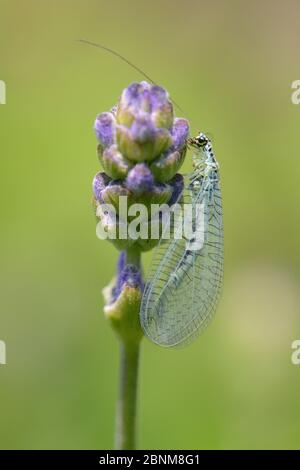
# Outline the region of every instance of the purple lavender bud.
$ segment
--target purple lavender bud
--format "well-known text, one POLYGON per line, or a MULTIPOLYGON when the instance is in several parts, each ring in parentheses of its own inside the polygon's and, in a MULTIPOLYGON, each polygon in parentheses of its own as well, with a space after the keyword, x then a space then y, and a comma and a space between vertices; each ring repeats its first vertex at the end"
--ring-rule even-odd
POLYGON ((171 136, 168 130, 164 129, 158 129, 156 132, 156 137, 155 141, 154 154, 156 157, 160 155, 168 149, 172 143, 171 136))
POLYGON ((151 110, 153 111, 165 105, 168 101, 168 94, 165 89, 157 85, 153 85, 151 88, 150 98, 151 102, 151 110))
POLYGON ((124 126, 128 128, 131 126, 135 119, 135 114, 134 116, 133 110, 128 107, 118 107, 117 112, 117 116, 116 114, 118 124, 124 126))
POLYGON ((172 103, 169 101, 152 112, 151 115, 152 120, 156 127, 170 129, 172 126, 174 117, 173 112, 173 108, 172 103))
POLYGON ((139 113, 136 118, 131 128, 131 137, 140 143, 144 143, 148 141, 153 141, 155 137, 155 132, 156 130, 154 125, 151 120, 150 116, 145 113, 139 113))
POLYGON ((98 154, 100 162, 103 168, 107 175, 113 179, 124 179, 128 173, 129 170, 132 165, 128 162, 118 150, 117 145, 112 145, 103 151, 103 150, 100 144, 98 147, 98 154))
POLYGON ((143 289, 143 284, 140 271, 133 265, 127 264, 124 268, 122 272, 120 273, 119 278, 119 284, 122 288, 123 287, 125 283, 131 287, 135 288, 139 287, 142 291, 143 289))
POLYGON ((162 88, 155 85, 151 85, 146 82, 134 83, 124 90, 119 103, 117 113, 117 140, 118 146, 122 154, 130 160, 135 162, 148 161, 152 161, 169 148, 172 143, 172 139, 171 135, 167 130, 172 128, 173 118, 173 110, 172 103, 169 101, 167 92, 162 88))
POLYGON ((139 110, 143 111, 141 112, 149 113, 151 110, 151 89, 150 87, 146 87, 140 94, 139 99, 139 110))
POLYGON ((151 89, 151 117, 153 122, 157 128, 166 128, 168 129, 172 127, 173 119, 174 119, 173 112, 173 107, 168 94, 162 87, 155 85, 151 89))
POLYGON ((141 164, 137 164, 130 170, 126 180, 126 185, 130 190, 136 194, 141 194, 145 192, 151 191, 154 183, 154 178, 149 168, 146 164, 142 163, 141 164))
POLYGON ((172 195, 172 187, 168 184, 166 184, 156 183, 153 188, 151 192, 147 193, 146 192, 143 196, 145 203, 145 205, 149 207, 149 209, 151 208, 151 204, 161 204, 168 203, 172 195))
POLYGON ((157 182, 165 182, 170 181, 180 168, 184 160, 185 155, 186 151, 185 147, 182 151, 174 151, 170 150, 154 161, 150 166, 150 168, 157 182))
POLYGON ((130 264, 126 264, 126 256, 124 252, 121 252, 118 262, 118 274, 116 284, 113 292, 114 302, 118 298, 121 292, 125 285, 134 288, 138 288, 143 292, 144 286, 140 272, 136 266, 130 264))
POLYGON ((117 141, 120 151, 124 156, 127 159, 133 162, 151 161, 168 148, 172 142, 170 133, 165 129, 161 129, 155 130, 151 122, 148 126, 145 121, 140 121, 135 125, 133 127, 133 131, 123 126, 117 125, 117 141))
POLYGON ((148 83, 144 81, 138 83, 135 82, 128 86, 123 92, 121 97, 119 107, 131 107, 135 111, 139 111, 142 109, 141 104, 146 101, 150 102, 149 91, 152 86, 148 83))
POLYGON ((189 134, 189 124, 187 120, 185 119, 180 118, 176 118, 171 132, 172 134, 172 139, 173 143, 172 148, 175 150, 181 150, 186 144, 187 139, 189 134))
POLYGON ((109 184, 109 185, 105 187, 105 189, 101 191, 101 196, 103 201, 107 204, 111 204, 115 209, 118 214, 119 208, 119 201, 121 196, 123 196, 127 197, 128 201, 128 205, 130 205, 130 191, 120 183, 116 182, 118 181, 114 181, 109 184))
POLYGON ((100 144, 105 148, 113 144, 115 137, 115 119, 112 113, 108 112, 105 112, 98 115, 95 122, 94 127, 95 132, 100 144))
POLYGON ((95 176, 93 180, 93 192, 95 197, 97 201, 103 202, 102 193, 111 180, 105 173, 101 172, 100 172, 95 175, 95 176))
POLYGON ((117 144, 120 151, 124 156, 127 159, 133 162, 135 162, 143 159, 143 157, 140 146, 131 136, 130 130, 124 126, 118 125, 117 128, 117 144))

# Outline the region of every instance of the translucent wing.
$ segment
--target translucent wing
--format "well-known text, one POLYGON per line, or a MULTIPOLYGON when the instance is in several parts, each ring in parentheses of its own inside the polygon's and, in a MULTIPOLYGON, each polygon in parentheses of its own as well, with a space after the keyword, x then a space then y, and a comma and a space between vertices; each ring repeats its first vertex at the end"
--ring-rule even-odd
POLYGON ((180 230, 181 221, 175 222, 172 228, 170 240, 162 240, 155 251, 146 282, 140 313, 141 325, 147 337, 157 344, 168 347, 182 346, 190 342, 207 327, 215 311, 221 288, 223 273, 223 237, 222 206, 218 170, 213 175, 203 177, 197 192, 186 189, 184 196, 184 203, 203 204, 204 219, 203 242, 201 249, 191 251, 185 238, 175 239, 176 232, 180 230))

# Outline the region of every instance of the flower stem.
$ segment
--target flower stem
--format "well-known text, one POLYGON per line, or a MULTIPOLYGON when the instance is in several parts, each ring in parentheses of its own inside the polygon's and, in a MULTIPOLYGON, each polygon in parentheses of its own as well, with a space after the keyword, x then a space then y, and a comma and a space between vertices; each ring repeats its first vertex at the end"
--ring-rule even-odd
MULTIPOLYGON (((134 310, 129 313, 131 318, 129 327, 121 337, 120 350, 120 379, 119 396, 117 408, 116 433, 116 449, 123 450, 133 450, 136 446, 136 418, 137 396, 138 371, 140 342, 141 338, 140 331, 136 334, 132 328, 133 320, 132 315, 139 315, 134 310)), ((127 249, 126 254, 126 264, 131 264, 140 269, 140 251, 127 249)), ((124 322, 128 321, 124 317, 124 322)), ((138 318, 134 319, 139 322, 138 318)))
POLYGON ((135 265, 139 270, 141 262, 141 257, 140 252, 137 251, 133 249, 127 249, 126 252, 126 264, 130 264, 135 265))
POLYGON ((119 397, 117 409, 116 436, 116 449, 123 450, 131 450, 135 449, 136 443, 136 413, 137 391, 138 373, 139 351, 139 342, 129 343, 121 342, 120 369, 120 382, 119 397))

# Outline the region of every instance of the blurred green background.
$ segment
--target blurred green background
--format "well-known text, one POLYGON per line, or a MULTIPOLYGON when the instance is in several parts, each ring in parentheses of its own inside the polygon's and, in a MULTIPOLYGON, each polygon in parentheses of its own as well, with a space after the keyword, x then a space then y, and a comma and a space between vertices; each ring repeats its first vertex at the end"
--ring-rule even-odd
POLYGON ((109 109, 128 83, 142 79, 134 70, 107 53, 76 43, 78 37, 100 42, 122 53, 167 89, 185 111, 195 131, 200 129, 211 133, 221 170, 224 205, 225 241, 225 275, 223 295, 215 321, 200 339, 184 350, 168 351, 143 341, 139 396, 139 447, 146 449, 179 449, 300 448, 300 368, 291 364, 291 342, 300 337, 300 252, 299 245, 300 107, 291 103, 291 82, 300 78, 298 41, 300 4, 296 1, 174 1, 34 0, 0 0, 0 78, 7 84, 7 104, 0 106, 1 223, 0 240, 0 338, 7 344, 7 366, 0 366, 0 448, 46 449, 112 448, 118 377, 118 342, 103 316, 101 290, 113 276, 117 253, 111 245, 95 238, 95 222, 90 204, 92 178, 99 169, 92 126, 96 114, 109 109))

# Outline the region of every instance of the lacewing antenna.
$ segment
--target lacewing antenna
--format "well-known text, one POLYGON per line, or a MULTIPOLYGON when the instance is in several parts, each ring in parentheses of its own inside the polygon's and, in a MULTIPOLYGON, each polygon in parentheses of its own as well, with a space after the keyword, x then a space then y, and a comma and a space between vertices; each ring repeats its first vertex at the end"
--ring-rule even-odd
MULTIPOLYGON (((145 78, 153 84, 156 85, 156 82, 155 82, 141 69, 127 59, 116 51, 112 49, 97 43, 92 42, 88 40, 82 39, 78 39, 77 41, 84 44, 104 50, 114 55, 126 63, 131 67, 138 72, 145 78)), ((176 106, 179 111, 185 114, 181 107, 172 99, 171 98, 172 103, 176 106)))

